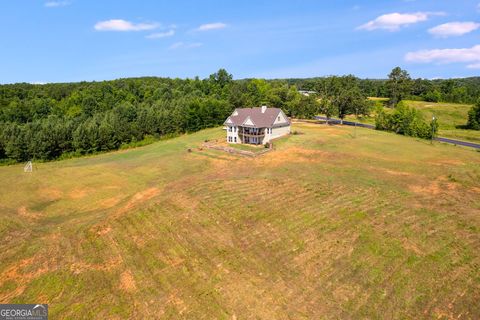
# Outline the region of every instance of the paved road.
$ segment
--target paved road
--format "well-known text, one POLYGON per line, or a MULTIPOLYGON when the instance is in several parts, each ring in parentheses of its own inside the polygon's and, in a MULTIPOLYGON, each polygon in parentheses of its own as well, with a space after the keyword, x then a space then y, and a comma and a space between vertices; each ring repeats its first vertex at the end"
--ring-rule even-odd
MULTIPOLYGON (((480 149, 480 144, 469 142, 457 140, 446 138, 441 137, 437 137, 433 139, 436 141, 458 145, 469 147, 477 149, 480 149)), ((343 121, 343 125, 355 126, 355 124, 359 127, 367 128, 371 129, 375 129, 374 125, 367 124, 357 123, 350 121, 343 121)), ((329 123, 340 124, 342 120, 333 118, 328 118, 329 123)), ((322 116, 316 116, 315 119, 320 120, 327 120, 327 118, 322 116)))

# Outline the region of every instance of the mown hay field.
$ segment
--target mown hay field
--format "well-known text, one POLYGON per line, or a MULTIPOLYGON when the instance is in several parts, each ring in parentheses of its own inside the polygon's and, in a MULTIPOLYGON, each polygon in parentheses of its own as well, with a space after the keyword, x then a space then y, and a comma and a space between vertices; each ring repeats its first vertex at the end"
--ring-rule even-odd
POLYGON ((220 151, 199 149, 205 139, 224 138, 224 132, 218 127, 135 149, 82 158, 34 165, 33 173, 24 173, 20 165, 0 168, 0 303, 48 303, 51 318, 83 318, 294 319, 432 319, 479 319, 480 313, 480 153, 470 149, 418 140, 389 133, 357 128, 356 138, 351 127, 297 124, 293 129, 302 133, 277 141, 274 151, 253 159, 226 154, 220 151))

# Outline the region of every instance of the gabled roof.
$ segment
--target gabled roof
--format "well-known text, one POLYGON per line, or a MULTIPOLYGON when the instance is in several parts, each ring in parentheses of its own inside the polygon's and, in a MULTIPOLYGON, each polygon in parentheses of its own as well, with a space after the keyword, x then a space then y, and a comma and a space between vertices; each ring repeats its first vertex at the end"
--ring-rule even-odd
MULTIPOLYGON (((225 124, 232 124, 236 126, 250 126, 260 128, 272 127, 277 117, 282 111, 278 108, 266 108, 262 114, 262 107, 257 108, 237 108, 232 114, 225 122, 225 124), (249 117, 253 125, 245 124, 245 123, 249 117), (227 121, 230 119, 231 123, 227 121)), ((288 123, 290 121, 285 117, 288 123)))

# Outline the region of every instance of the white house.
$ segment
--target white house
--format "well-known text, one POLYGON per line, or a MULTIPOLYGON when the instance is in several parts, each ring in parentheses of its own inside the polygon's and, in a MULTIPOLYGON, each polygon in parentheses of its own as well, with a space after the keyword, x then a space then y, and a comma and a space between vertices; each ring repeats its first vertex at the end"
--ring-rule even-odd
POLYGON ((299 93, 303 95, 309 97, 307 96, 313 95, 318 93, 316 91, 302 90, 298 90, 299 93))
POLYGON ((233 113, 228 117, 224 123, 227 134, 227 142, 230 143, 257 144, 265 144, 276 138, 286 135, 290 133, 290 121, 281 109, 277 108, 268 108, 266 105, 258 108, 241 108, 235 109, 233 113))

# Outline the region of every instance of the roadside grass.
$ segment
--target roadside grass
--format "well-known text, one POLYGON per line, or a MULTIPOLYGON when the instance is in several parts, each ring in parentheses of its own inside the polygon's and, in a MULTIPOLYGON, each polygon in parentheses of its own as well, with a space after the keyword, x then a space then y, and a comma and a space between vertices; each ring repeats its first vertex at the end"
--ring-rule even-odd
POLYGON ((0 303, 49 303, 50 316, 61 319, 78 318, 371 318, 480 318, 480 154, 470 150, 357 127, 357 137, 352 139, 353 127, 295 124, 293 129, 303 132, 275 142, 274 151, 253 159, 235 156, 220 151, 197 149, 205 140, 224 139, 224 132, 220 128, 210 129, 137 148, 82 158, 39 164, 31 174, 23 173, 21 165, 0 167, 0 303))

